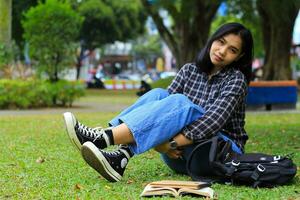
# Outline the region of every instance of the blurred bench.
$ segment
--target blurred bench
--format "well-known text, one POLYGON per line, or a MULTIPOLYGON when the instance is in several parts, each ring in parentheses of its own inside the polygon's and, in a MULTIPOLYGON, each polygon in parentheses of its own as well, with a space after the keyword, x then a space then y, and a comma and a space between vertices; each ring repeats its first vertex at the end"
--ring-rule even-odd
POLYGON ((250 82, 249 88, 246 103, 247 101, 247 109, 253 110, 266 109, 264 110, 285 109, 295 109, 297 102, 297 82, 293 80, 289 81, 258 81, 250 82))

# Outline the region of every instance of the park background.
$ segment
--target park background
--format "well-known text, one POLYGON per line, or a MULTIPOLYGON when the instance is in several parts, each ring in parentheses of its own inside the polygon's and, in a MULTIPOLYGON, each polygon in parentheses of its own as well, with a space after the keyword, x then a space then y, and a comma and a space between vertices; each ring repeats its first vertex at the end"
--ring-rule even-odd
MULTIPOLYGON (((253 67, 254 82, 265 81, 294 81, 299 83, 300 59, 300 24, 298 15, 300 4, 297 0, 282 1, 246 0, 217 1, 199 0, 182 1, 134 0, 109 1, 103 0, 71 0, 67 1, 49 0, 44 1, 28 0, 0 0, 0 153, 0 164, 1 178, 0 198, 7 199, 137 199, 146 183, 157 180, 169 179, 190 180, 187 176, 176 175, 161 163, 158 153, 151 151, 130 161, 123 181, 113 184, 107 182, 85 164, 80 155, 68 140, 63 124, 62 113, 66 111, 73 111, 82 122, 90 126, 106 126, 106 122, 137 99, 136 93, 140 86, 140 81, 145 80, 153 87, 166 87, 174 75, 184 63, 193 61, 197 53, 212 32, 221 24, 234 21, 242 23, 249 27, 254 36, 255 47, 253 67)), ((275 110, 265 111, 264 106, 253 110, 248 109, 246 116, 246 129, 250 137, 246 147, 246 152, 262 152, 281 155, 294 153, 294 161, 299 167, 300 163, 299 145, 300 135, 299 89, 296 85, 296 100, 287 108, 285 104, 275 110)), ((291 184, 273 189, 254 189, 247 187, 221 185, 217 184, 213 186, 219 199, 300 199, 299 172, 291 184)), ((287 95, 281 94, 283 99, 287 95)))

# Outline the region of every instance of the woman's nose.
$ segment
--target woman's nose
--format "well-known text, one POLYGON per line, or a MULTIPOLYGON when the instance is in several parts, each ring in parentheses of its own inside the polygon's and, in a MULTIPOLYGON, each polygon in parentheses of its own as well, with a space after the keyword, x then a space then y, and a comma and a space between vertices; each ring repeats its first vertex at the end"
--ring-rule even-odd
POLYGON ((222 47, 219 49, 219 52, 223 57, 226 53, 226 47, 222 47))

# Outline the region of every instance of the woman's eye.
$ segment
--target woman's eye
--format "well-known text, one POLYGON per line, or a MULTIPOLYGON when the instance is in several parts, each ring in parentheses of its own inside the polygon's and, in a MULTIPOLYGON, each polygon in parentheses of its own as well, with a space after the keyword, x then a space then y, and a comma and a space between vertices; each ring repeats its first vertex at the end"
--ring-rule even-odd
POLYGON ((237 52, 237 50, 233 49, 229 50, 232 52, 230 53, 236 54, 237 52))
POLYGON ((220 44, 224 44, 225 43, 224 40, 220 39, 218 39, 218 41, 220 44))

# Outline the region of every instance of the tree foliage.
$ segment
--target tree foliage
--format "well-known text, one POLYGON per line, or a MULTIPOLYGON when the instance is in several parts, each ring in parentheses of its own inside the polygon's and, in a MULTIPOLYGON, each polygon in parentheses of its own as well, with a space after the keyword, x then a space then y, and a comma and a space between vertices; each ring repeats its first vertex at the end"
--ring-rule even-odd
POLYGON ((157 28, 159 33, 162 38, 166 43, 172 52, 176 59, 178 68, 179 67, 186 62, 194 61, 195 58, 199 50, 203 47, 207 40, 209 33, 211 23, 214 17, 219 6, 221 1, 217 0, 191 0, 187 1, 179 0, 151 1, 145 0, 141 0, 144 6, 148 13, 152 18, 157 28), (163 19, 159 13, 162 8, 167 11, 170 17, 172 24, 171 26, 167 26, 164 22, 163 19))
POLYGON ((12 77, 7 77, 7 75, 11 70, 13 65, 14 57, 14 53, 11 45, 4 43, 0 43, 0 74, 6 78, 10 78, 12 77))
POLYGON ((138 0, 131 0, 129 4, 128 1, 121 1, 99 0, 83 0, 79 4, 77 0, 72 1, 73 8, 79 12, 84 18, 83 24, 80 33, 79 39, 81 42, 81 51, 77 57, 77 62, 76 66, 77 70, 77 79, 79 78, 81 66, 82 66, 83 52, 86 49, 92 50, 97 47, 100 47, 106 44, 112 43, 117 40, 120 41, 125 41, 136 37, 144 32, 144 26, 146 18, 146 15, 141 6, 138 0))
POLYGON ((72 44, 78 36, 81 24, 83 19, 74 11, 68 3, 63 3, 58 0, 48 0, 44 3, 40 3, 35 7, 30 8, 25 14, 25 18, 22 23, 25 31, 24 37, 30 44, 30 53, 37 61, 41 71, 45 72, 49 77, 51 81, 59 81, 58 73, 66 67, 65 63, 68 59, 72 48, 72 44))
POLYGON ((162 42, 158 36, 156 35, 146 35, 143 37, 141 37, 137 39, 134 43, 132 51, 132 53, 138 56, 145 57, 148 55, 154 54, 160 56, 162 56, 162 42))
POLYGON ((23 34, 24 34, 24 30, 22 26, 21 21, 23 21, 24 17, 24 13, 31 7, 36 6, 38 2, 38 0, 12 0, 12 39, 16 42, 19 47, 23 47, 24 43, 23 34))
POLYGON ((146 64, 148 66, 152 65, 156 58, 160 56, 161 57, 163 56, 162 47, 162 42, 159 36, 157 35, 146 35, 142 37, 140 37, 133 42, 133 47, 130 53, 137 59, 139 59, 143 60, 146 64))
POLYGON ((133 0, 129 3, 126 1, 93 0, 92 0, 85 0, 76 6, 80 14, 85 18, 80 34, 80 38, 85 44, 86 48, 91 49, 101 46, 105 44, 112 43, 117 40, 124 41, 134 38, 138 35, 144 32, 144 24, 146 19, 146 15, 141 8, 140 4, 137 0, 133 0))

